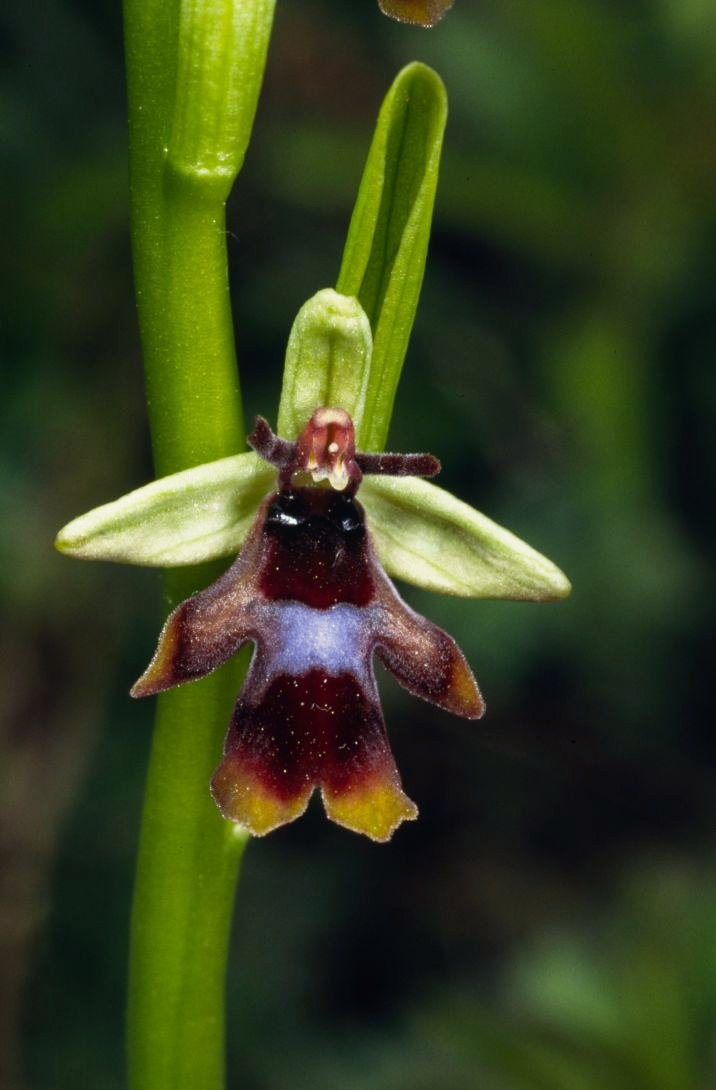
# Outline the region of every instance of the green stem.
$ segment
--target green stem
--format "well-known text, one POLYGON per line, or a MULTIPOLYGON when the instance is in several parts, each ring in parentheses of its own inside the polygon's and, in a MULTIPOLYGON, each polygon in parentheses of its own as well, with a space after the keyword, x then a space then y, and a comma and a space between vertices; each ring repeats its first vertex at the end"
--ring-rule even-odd
MULTIPOLYGON (((247 146, 260 86, 273 13, 273 0, 124 0, 130 137, 130 177, 135 281, 146 378, 148 408, 156 472, 162 475, 238 452, 243 447, 244 433, 233 340, 225 244, 225 202, 247 146)), ((128 1017, 128 1061, 130 1090, 219 1090, 224 1084, 224 985, 234 890, 246 836, 220 818, 207 790, 240 683, 240 667, 234 662, 207 679, 159 697, 141 831, 131 930, 128 1017)), ((205 568, 165 573, 164 585, 169 607, 211 580, 217 573, 205 568)))
POLYGON ((146 791, 132 918, 128 1020, 129 1085, 134 1090, 187 1090, 198 1087, 216 1090, 224 1085, 224 995, 226 963, 234 892, 245 836, 222 819, 209 796, 208 783, 221 751, 221 744, 240 679, 233 665, 210 678, 159 698, 146 791))
MULTIPOLYGON (((225 242, 225 208, 223 199, 173 172, 168 168, 159 211, 164 224, 162 282, 157 292, 162 308, 144 316, 142 323, 148 405, 157 477, 243 450, 245 434, 234 346, 225 242)), ((141 240, 135 233, 135 245, 141 246, 141 240)))

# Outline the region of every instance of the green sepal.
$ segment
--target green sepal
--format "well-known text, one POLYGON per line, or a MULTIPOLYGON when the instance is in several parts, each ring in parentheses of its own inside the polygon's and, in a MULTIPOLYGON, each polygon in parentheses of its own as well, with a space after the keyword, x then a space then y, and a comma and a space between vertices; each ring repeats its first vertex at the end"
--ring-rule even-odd
MULTIPOLYGON (((445 490, 418 478, 365 477, 358 496, 365 507, 379 558, 390 575, 426 589, 457 596, 530 600, 547 600, 567 597, 571 588, 568 580, 554 564, 518 538, 445 490)), ((261 499, 275 487, 275 471, 250 452, 199 466, 158 480, 75 519, 59 532, 55 545, 62 552, 81 559, 106 560, 148 566, 177 567, 234 555, 240 550, 261 499)))
POLYGON ((315 410, 323 406, 342 408, 349 413, 357 430, 363 420, 372 350, 372 338, 369 320, 356 298, 340 294, 332 289, 323 289, 310 298, 300 309, 293 324, 287 347, 277 425, 278 434, 289 439, 295 439, 315 410))
POLYGON ((60 552, 79 559, 102 560, 158 567, 174 567, 195 564, 237 553, 255 517, 257 506, 275 485, 275 470, 251 451, 208 463, 161 478, 110 503, 94 509, 70 522, 57 535, 55 545, 60 552))
POLYGON ((395 396, 422 287, 447 111, 446 91, 437 73, 417 61, 401 70, 384 99, 364 170, 344 250, 336 290, 359 299, 368 316, 373 333, 373 355, 363 425, 356 424, 356 441, 360 449, 374 451, 384 450, 395 396))
POLYGON ((441 593, 466 597, 542 601, 564 598, 571 592, 571 585, 559 568, 520 539, 447 491, 419 478, 366 477, 358 495, 365 508, 378 555, 390 575, 420 587, 441 593))

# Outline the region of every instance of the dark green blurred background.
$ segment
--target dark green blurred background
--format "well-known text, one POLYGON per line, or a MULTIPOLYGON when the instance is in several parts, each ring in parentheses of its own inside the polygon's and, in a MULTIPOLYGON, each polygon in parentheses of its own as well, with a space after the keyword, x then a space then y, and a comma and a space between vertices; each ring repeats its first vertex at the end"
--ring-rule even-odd
MULTIPOLYGON (((716 376, 716 7, 711 0, 459 0, 433 33, 398 26, 379 16, 374 0, 281 0, 253 144, 230 204, 228 237, 238 347, 248 411, 274 415, 285 339, 297 308, 316 289, 332 284, 378 103, 400 65, 417 57, 438 68, 452 105, 428 269, 390 441, 397 449, 431 449, 443 459, 443 483, 551 556, 574 580, 572 599, 546 606, 439 599, 407 589, 407 599, 455 634, 474 667, 490 707, 484 722, 467 725, 409 697, 383 677, 386 717, 407 790, 420 804, 422 817, 381 848, 326 823, 319 811, 247 850, 230 971, 230 1086, 247 1090, 712 1090, 716 1085, 716 889, 712 626, 716 376)), ((129 254, 121 29, 119 0, 45 0, 5 7, 0 106, 5 204, 0 574, 2 707, 0 1084, 4 1090, 120 1090, 123 1084, 122 1032, 128 911, 152 708, 126 696, 153 648, 161 602, 155 572, 74 563, 52 552, 53 533, 69 518, 151 477, 129 254)))

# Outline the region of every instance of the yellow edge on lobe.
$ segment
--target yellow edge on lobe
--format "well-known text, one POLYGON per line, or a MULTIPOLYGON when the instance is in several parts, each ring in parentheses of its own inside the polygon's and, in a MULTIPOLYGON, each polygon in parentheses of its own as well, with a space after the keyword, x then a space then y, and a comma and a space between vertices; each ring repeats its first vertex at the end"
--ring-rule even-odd
MULTIPOLYGON (((252 835, 263 836, 281 826, 295 820, 305 812, 315 785, 309 784, 294 798, 282 798, 261 783, 257 776, 244 768, 240 759, 229 755, 214 773, 211 786, 212 794, 224 817, 245 827, 252 835)), ((417 819, 418 809, 393 780, 382 775, 375 775, 339 793, 328 791, 324 786, 321 792, 327 816, 341 826, 379 842, 387 842, 402 821, 417 819)))
POLYGON ((485 704, 474 677, 470 668, 459 652, 458 656, 454 658, 451 671, 449 690, 451 699, 450 710, 466 718, 473 719, 481 718, 485 711, 485 704))
POLYGON ((178 683, 174 675, 174 662, 179 644, 181 632, 181 619, 183 615, 184 602, 168 619, 160 635, 155 654, 146 670, 129 691, 131 696, 137 698, 158 693, 178 683))
POLYGON ((376 774, 348 787, 340 793, 331 793, 326 787, 322 787, 322 796, 327 816, 336 823, 379 842, 388 841, 397 827, 405 820, 416 820, 419 810, 392 778, 383 774, 376 774))
POLYGON ((215 771, 211 784, 212 794, 223 816, 245 827, 255 836, 263 836, 282 825, 294 821, 305 812, 313 787, 310 783, 296 796, 282 799, 261 783, 257 776, 242 766, 240 758, 229 754, 215 771))

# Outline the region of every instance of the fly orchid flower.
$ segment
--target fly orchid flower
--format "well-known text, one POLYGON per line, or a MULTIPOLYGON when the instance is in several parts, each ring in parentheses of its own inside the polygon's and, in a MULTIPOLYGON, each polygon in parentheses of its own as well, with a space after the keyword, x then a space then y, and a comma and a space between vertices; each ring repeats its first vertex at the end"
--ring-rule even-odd
POLYGON ((216 583, 179 605, 166 621, 154 659, 131 693, 142 697, 206 675, 252 640, 255 651, 229 727, 223 760, 212 777, 212 793, 223 815, 260 836, 302 815, 315 788, 319 787, 329 819, 378 841, 388 840, 401 821, 417 817, 417 806, 404 794, 385 730, 372 663, 374 653, 408 691, 458 715, 478 719, 485 707, 465 658, 449 635, 406 606, 376 557, 363 509, 354 497, 363 475, 435 475, 441 466, 431 455, 357 454, 352 419, 343 409, 318 408, 295 443, 276 437, 260 416, 249 442, 260 456, 277 468, 279 488, 264 499, 238 559, 216 583))
POLYGON ((483 700, 461 651, 446 633, 410 609, 398 594, 390 577, 452 595, 543 601, 567 596, 571 584, 555 565, 503 528, 426 479, 440 471, 439 461, 428 454, 389 454, 356 450, 356 436, 367 429, 372 343, 370 323, 357 300, 326 289, 309 300, 299 312, 289 339, 276 435, 260 416, 249 442, 253 450, 167 476, 74 520, 58 534, 57 548, 76 557, 165 567, 193 564, 241 552, 230 568, 212 585, 180 604, 165 623, 154 658, 131 692, 142 697, 206 675, 251 641, 254 655, 229 726, 223 758, 210 785, 222 814, 259 836, 300 816, 317 787, 330 819, 383 842, 402 821, 416 817, 417 809, 404 793, 386 735, 372 665, 374 654, 410 692, 465 718, 477 718, 484 712, 483 700))

